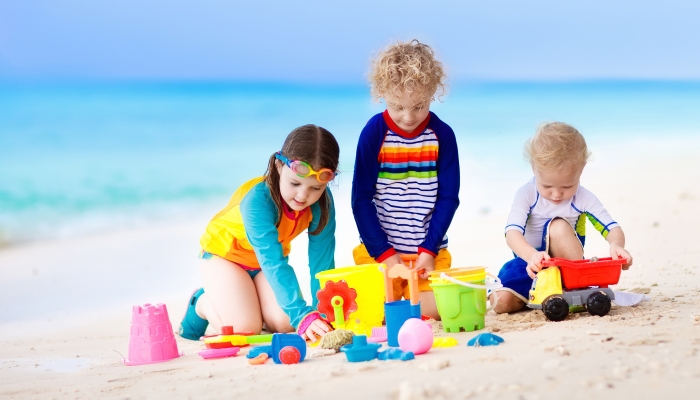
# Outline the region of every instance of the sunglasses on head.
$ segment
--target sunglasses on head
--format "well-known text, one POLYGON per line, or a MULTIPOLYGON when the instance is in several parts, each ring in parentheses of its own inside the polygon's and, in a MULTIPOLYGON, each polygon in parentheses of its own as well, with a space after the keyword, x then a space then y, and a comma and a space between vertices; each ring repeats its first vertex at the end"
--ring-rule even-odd
POLYGON ((318 171, 316 171, 306 162, 298 160, 291 160, 282 155, 280 151, 275 154, 276 158, 284 163, 295 173, 300 177, 305 178, 314 175, 320 183, 327 183, 333 180, 337 174, 337 173, 327 168, 323 168, 318 171))

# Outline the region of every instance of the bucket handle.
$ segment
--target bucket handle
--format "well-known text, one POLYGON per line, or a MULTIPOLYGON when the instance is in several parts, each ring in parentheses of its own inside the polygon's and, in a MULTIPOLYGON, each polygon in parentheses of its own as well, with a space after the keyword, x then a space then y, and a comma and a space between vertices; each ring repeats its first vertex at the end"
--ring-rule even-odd
POLYGON ((497 305, 498 301, 498 296, 495 290, 503 287, 499 278, 491 273, 486 272, 488 276, 494 280, 494 282, 486 285, 475 284, 458 280, 443 272, 440 274, 440 278, 448 281, 455 284, 471 288, 479 289, 483 289, 487 290, 487 296, 493 294, 494 298, 494 303, 486 308, 486 312, 491 311, 497 305))

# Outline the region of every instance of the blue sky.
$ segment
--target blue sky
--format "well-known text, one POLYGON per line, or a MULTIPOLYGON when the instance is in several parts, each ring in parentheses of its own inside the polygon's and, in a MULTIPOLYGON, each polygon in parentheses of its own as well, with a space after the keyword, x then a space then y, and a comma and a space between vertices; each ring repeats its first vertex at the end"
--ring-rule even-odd
POLYGON ((580 3, 556 0, 428 1, 337 1, 305 0, 270 2, 147 0, 94 1, 83 0, 25 1, 0 1, 0 80, 94 79, 99 80, 238 80, 333 83, 361 83, 364 79, 371 53, 394 39, 419 39, 434 46, 449 69, 452 81, 474 80, 677 79, 700 80, 700 53, 698 49, 700 2, 670 0, 662 2, 588 0, 580 3))

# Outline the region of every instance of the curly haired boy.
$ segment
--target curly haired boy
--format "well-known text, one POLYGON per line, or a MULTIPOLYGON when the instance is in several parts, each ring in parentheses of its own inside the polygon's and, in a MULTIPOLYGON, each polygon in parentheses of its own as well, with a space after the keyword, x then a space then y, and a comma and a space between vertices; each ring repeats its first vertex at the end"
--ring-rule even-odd
MULTIPOLYGON (((446 93, 445 75, 442 64, 428 45, 414 40, 410 42, 396 42, 384 49, 373 59, 369 78, 373 100, 383 99, 387 107, 385 111, 372 117, 362 131, 358 142, 352 187, 352 208, 362 243, 352 251, 356 264, 383 263, 389 266, 402 263, 401 254, 419 254, 414 266, 419 272, 419 281, 421 308, 423 314, 439 318, 433 294, 427 280, 430 271, 450 268, 452 258, 447 250, 448 241, 446 234, 459 203, 460 173, 456 139, 453 130, 430 111, 431 102, 446 93)), ((397 278, 394 282, 394 298, 409 297, 406 281, 397 278)))

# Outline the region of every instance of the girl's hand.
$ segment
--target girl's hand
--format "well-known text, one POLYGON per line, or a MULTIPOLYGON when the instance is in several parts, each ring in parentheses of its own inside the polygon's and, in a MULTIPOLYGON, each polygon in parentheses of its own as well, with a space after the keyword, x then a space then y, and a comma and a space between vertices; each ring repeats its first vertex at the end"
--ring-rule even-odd
POLYGON ((333 329, 321 319, 315 319, 309 326, 306 330, 301 336, 303 340, 308 340, 312 343, 315 343, 317 339, 316 336, 317 335, 321 337, 333 329))
POLYGON ((528 261, 528 264, 526 268, 526 271, 530 277, 530 278, 534 279, 536 275, 542 268, 542 261, 550 259, 548 252, 540 251, 533 254, 528 261))
POLYGON ((628 252, 622 247, 614 243, 610 245, 610 256, 614 259, 622 258, 626 258, 627 261, 622 267, 623 270, 628 270, 633 263, 633 259, 629 252, 628 252))
POLYGON ((413 267, 419 272, 418 275, 421 279, 428 279, 429 273, 435 270, 435 258, 429 253, 424 252, 420 253, 413 267))

